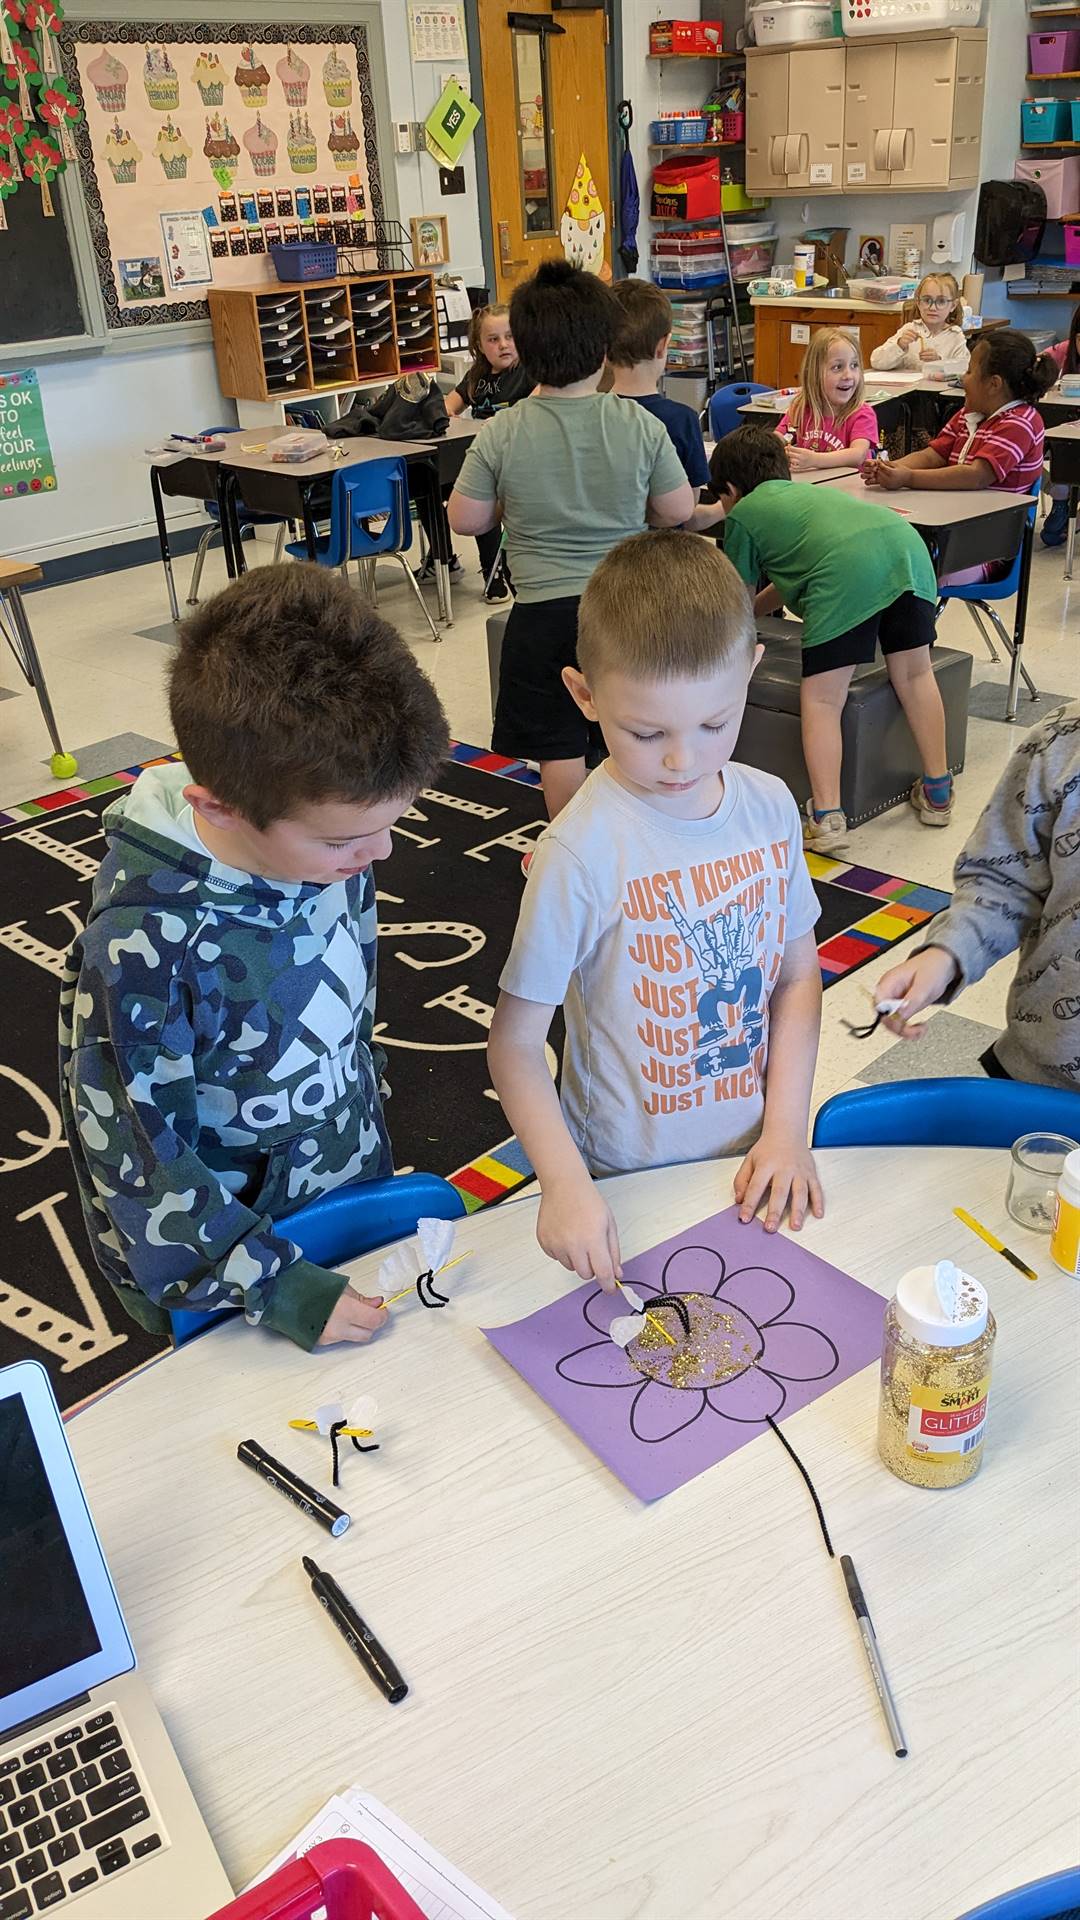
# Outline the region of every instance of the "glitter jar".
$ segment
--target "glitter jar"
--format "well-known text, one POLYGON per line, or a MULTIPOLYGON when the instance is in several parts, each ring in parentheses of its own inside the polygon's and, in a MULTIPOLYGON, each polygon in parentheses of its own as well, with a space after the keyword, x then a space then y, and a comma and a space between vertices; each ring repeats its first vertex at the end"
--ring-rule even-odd
POLYGON ((1050 1243, 1050 1255, 1061 1270, 1074 1276, 1080 1276, 1080 1150, 1074 1150, 1066 1156, 1058 1178, 1050 1243))
POLYGON ((996 1325, 981 1284, 948 1261, 909 1270, 902 1278, 885 1314, 877 1445, 883 1462, 895 1475, 914 1485, 937 1488, 959 1485, 975 1476, 981 1463, 996 1325))

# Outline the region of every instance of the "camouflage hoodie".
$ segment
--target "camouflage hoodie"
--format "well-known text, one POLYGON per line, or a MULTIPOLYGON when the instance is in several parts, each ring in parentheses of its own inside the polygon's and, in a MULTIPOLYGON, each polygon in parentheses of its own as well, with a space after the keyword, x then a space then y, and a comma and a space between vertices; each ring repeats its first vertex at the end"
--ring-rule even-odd
POLYGON ((381 1054, 372 1047, 376 940, 375 886, 371 871, 328 887, 272 881, 225 866, 191 844, 182 793, 188 770, 176 763, 148 769, 103 818, 110 848, 96 879, 88 922, 70 952, 60 998, 61 1106, 85 1218, 98 1263, 133 1317, 153 1331, 169 1330, 165 1309, 234 1306, 310 1349, 346 1284, 342 1275, 309 1263, 277 1224, 319 1193, 393 1171, 380 1100, 381 1054))

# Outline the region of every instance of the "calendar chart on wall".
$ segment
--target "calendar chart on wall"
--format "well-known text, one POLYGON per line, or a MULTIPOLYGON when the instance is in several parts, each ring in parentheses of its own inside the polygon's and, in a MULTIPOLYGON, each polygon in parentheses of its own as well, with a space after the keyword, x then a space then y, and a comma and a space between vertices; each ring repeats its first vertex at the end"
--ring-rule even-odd
POLYGON ((207 316, 207 290, 274 280, 269 247, 303 240, 362 248, 371 242, 383 208, 367 30, 364 25, 167 24, 100 20, 65 22, 61 45, 63 64, 85 104, 85 119, 73 130, 97 267, 109 328, 146 327, 207 316))

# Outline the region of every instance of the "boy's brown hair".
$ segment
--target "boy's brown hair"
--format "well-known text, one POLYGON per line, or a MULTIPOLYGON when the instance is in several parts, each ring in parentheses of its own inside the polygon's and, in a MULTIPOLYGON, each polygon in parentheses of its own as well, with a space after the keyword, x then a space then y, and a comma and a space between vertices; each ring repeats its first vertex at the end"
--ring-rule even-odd
POLYGON ((435 690, 396 629, 378 617, 337 573, 306 564, 257 567, 210 600, 183 623, 169 681, 170 709, 177 742, 192 778, 260 830, 307 802, 334 799, 363 804, 410 798, 430 780, 450 747, 447 722, 435 690))
POLYGON ((614 339, 608 353, 609 362, 619 366, 632 366, 653 358, 660 343, 672 331, 673 311, 671 302, 664 291, 652 283, 636 278, 627 278, 614 283, 612 291, 622 311, 622 316, 614 339))
POLYGON ((579 605, 577 651, 580 670, 591 687, 612 667, 642 682, 702 678, 744 652, 749 658, 756 636, 753 609, 748 591, 732 565, 712 542, 675 530, 657 530, 629 537, 611 550, 594 572, 579 605))

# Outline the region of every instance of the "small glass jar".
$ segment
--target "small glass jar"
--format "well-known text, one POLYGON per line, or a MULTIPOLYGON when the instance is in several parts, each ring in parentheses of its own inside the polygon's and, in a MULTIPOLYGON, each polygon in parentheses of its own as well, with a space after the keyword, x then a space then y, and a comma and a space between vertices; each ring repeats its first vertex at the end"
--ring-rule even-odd
POLYGON ((1011 1165, 1006 1197, 1006 1209, 1018 1223, 1032 1231, 1049 1234, 1052 1227, 1059 1176, 1069 1154, 1077 1150, 1078 1143, 1062 1135, 1044 1132, 1031 1132, 1014 1141, 1011 1151, 1011 1165))
POLYGON ((914 1485, 932 1488, 956 1486, 974 1477, 981 1464, 996 1326, 982 1285, 947 1262, 916 1269, 904 1275, 885 1313, 877 1446, 883 1462, 898 1477, 914 1485))

